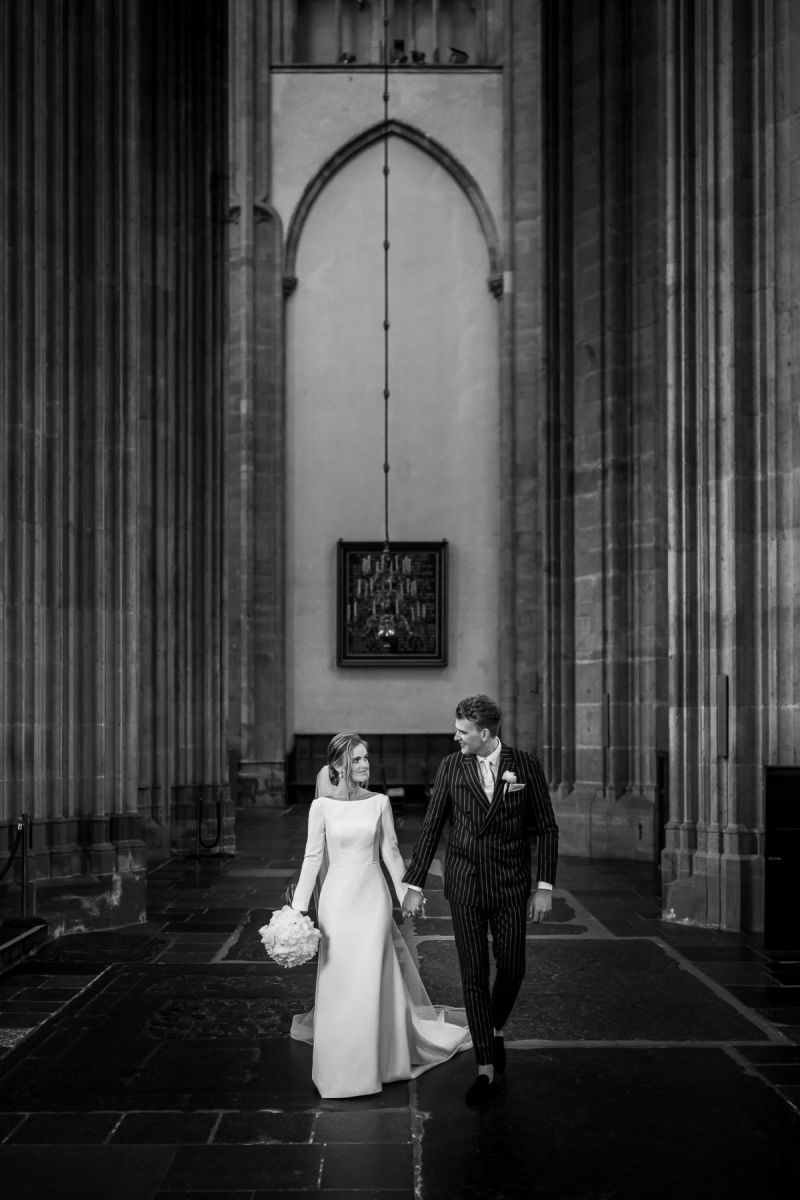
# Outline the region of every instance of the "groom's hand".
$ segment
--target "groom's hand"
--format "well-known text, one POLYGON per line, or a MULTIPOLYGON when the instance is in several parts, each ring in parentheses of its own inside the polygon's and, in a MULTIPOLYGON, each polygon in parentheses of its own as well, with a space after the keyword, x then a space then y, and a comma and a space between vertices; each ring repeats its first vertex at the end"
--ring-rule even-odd
POLYGON ((423 900, 423 894, 412 888, 408 888, 402 903, 403 912, 413 914, 422 908, 423 900))
POLYGON ((552 891, 548 889, 537 889, 533 894, 528 904, 527 917, 536 922, 541 922, 546 919, 552 908, 552 891))

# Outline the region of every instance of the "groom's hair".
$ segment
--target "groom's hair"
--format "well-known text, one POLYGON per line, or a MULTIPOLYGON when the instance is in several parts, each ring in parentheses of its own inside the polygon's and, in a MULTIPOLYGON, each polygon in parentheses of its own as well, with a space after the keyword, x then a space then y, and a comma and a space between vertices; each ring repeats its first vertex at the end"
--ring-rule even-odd
POLYGON ((478 694, 461 700, 456 707, 456 718, 472 721, 478 729, 487 728, 493 737, 497 736, 501 721, 501 709, 491 698, 484 694, 478 694))

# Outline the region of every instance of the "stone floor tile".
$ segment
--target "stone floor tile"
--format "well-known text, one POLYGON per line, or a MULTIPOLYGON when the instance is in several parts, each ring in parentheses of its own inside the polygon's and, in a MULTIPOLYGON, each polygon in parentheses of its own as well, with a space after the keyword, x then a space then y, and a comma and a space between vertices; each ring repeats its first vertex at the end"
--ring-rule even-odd
POLYGON ((66 973, 62 975, 56 975, 48 977, 44 982, 39 985, 42 989, 48 992, 52 989, 71 989, 73 993, 86 987, 87 981, 96 977, 96 975, 93 971, 90 975, 84 974, 74 974, 66 973))
POLYGON ((329 1144, 324 1147, 322 1163, 321 1190, 339 1189, 356 1191, 367 1188, 382 1189, 412 1189, 414 1184, 414 1159, 412 1146, 378 1145, 360 1144, 357 1154, 348 1146, 337 1144, 329 1144))
POLYGON ((734 987, 730 989, 734 996, 750 1007, 756 1008, 800 1008, 800 988, 786 987, 776 985, 772 986, 750 986, 734 987))
POLYGON ((231 1144, 310 1143, 318 1117, 312 1112, 290 1112, 258 1111, 245 1113, 223 1113, 215 1132, 213 1144, 231 1144))
POLYGON ((196 950, 191 951, 189 950, 182 951, 178 949, 172 949, 166 951, 159 955, 158 962, 164 964, 198 963, 207 963, 210 958, 210 953, 196 950))
POLYGON ((800 1062, 770 1064, 759 1064, 758 1068, 759 1074, 771 1082, 782 1087, 800 1085, 800 1062))
POLYGON ((11 1113, 0 1113, 0 1144, 26 1119, 26 1114, 10 1112, 11 1113))
POLYGON ((109 1140, 111 1144, 123 1143, 148 1144, 174 1144, 207 1143, 218 1121, 218 1114, 214 1112, 134 1112, 125 1114, 109 1140))
POLYGON ((232 921, 225 923, 213 922, 188 922, 169 921, 164 927, 164 933, 206 932, 218 934, 234 932, 238 926, 238 921, 232 921))
POLYGON ((226 939, 227 934, 221 934, 217 931, 209 932, 188 931, 188 929, 174 934, 172 946, 190 947, 201 948, 207 946, 216 946, 226 939))
POLYGON ((758 1013, 766 1020, 777 1027, 784 1035, 788 1036, 787 1028, 800 1027, 800 1005, 796 1004, 792 1006, 770 1004, 769 1006, 757 1007, 753 1010, 758 1013))
POLYGON ((3 1144, 0 1148, 0 1177, 3 1189, 3 1200, 123 1200, 151 1200, 168 1170, 176 1152, 173 1147, 85 1145, 63 1145, 38 1148, 34 1154, 29 1146, 3 1144))
POLYGON ((763 965, 764 957, 752 948, 744 945, 728 946, 702 946, 697 945, 685 947, 684 956, 691 961, 699 963, 744 962, 755 962, 763 965))
MULTIPOLYGON (((36 988, 26 987, 20 990, 11 1003, 16 1005, 27 1004, 36 1005, 43 1010, 43 1006, 60 1007, 63 1002, 72 999, 84 984, 73 987, 65 987, 58 984, 58 977, 36 988)), ((0 1007, 5 1004, 6 1000, 0 1000, 0 1007)))
POLYGON ((340 1143, 388 1143, 398 1145, 412 1142, 412 1124, 410 1112, 406 1109, 401 1111, 320 1112, 314 1131, 314 1141, 327 1144, 340 1143))
POLYGON ((800 1064, 800 1046, 788 1044, 766 1044, 761 1046, 749 1046, 737 1047, 737 1052, 749 1061, 755 1064, 784 1063, 793 1063, 800 1064))
POLYGON ((21 1011, 13 1012, 5 1011, 0 1005, 0 1029, 10 1030, 21 1029, 33 1029, 55 1010, 49 1009, 43 1012, 32 1012, 27 1005, 21 1011))
POLYGON ((178 1149, 173 1162, 162 1184, 162 1190, 243 1190, 314 1189, 318 1182, 323 1151, 319 1146, 279 1145, 215 1145, 199 1147, 182 1147, 178 1149))
MULTIPOLYGON (((285 1190, 256 1191, 252 1200, 419 1200, 413 1187, 398 1189, 385 1189, 381 1187, 368 1187, 354 1191, 350 1189, 332 1189, 296 1192, 285 1190)), ((190 1196, 184 1196, 181 1200, 195 1200, 194 1193, 190 1196)), ((472 1200, 484 1200, 475 1196, 472 1200)), ((161 1200, 161 1193, 157 1199, 161 1200)))
MULTIPOLYGON (((231 1192, 227 1189, 222 1192, 196 1192, 193 1187, 191 1192, 157 1192, 153 1200, 253 1200, 254 1193, 251 1187, 243 1192, 231 1192)), ((302 1196, 313 1195, 319 1200, 319 1194, 315 1192, 288 1192, 284 1194, 290 1196, 292 1200, 302 1200, 302 1196)), ((271 1199, 278 1193, 270 1193, 271 1199)))
MULTIPOLYGON (((154 1200, 253 1200, 254 1194, 253 1189, 241 1190, 232 1190, 198 1191, 193 1189, 189 1191, 165 1191, 159 1190, 155 1195, 154 1200)), ((285 1194, 296 1200, 301 1200, 303 1196, 313 1195, 319 1200, 318 1193, 299 1192, 293 1191, 285 1194)), ((271 1193, 271 1198, 277 1194, 271 1193)))
POLYGON ((63 1112, 59 1113, 31 1113, 6 1140, 6 1144, 32 1144, 49 1145, 72 1144, 98 1145, 103 1143, 119 1120, 121 1114, 113 1112, 96 1112, 86 1113, 63 1112))
POLYGON ((793 964, 789 965, 776 964, 766 963, 770 976, 778 983, 785 986, 796 986, 800 985, 800 967, 793 964))

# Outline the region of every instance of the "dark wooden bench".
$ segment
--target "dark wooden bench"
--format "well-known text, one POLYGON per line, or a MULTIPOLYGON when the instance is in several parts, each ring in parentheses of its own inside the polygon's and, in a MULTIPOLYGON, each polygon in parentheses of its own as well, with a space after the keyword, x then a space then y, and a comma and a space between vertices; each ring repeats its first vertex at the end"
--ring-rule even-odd
MULTIPOLYGON (((404 804, 426 804, 440 761, 456 749, 452 733, 434 734, 374 734, 360 731, 368 744, 371 770, 370 786, 389 795, 395 808, 404 804)), ((287 762, 287 799, 289 803, 308 803, 313 799, 315 782, 318 771, 326 763, 328 743, 333 734, 296 734, 287 762)))

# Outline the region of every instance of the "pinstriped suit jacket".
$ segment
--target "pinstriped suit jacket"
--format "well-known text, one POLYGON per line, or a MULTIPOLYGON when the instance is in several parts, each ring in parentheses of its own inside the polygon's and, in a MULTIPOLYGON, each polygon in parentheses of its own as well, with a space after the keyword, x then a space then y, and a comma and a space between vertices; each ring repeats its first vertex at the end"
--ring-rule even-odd
POLYGON ((535 755, 502 744, 494 795, 490 804, 483 787, 476 757, 456 751, 441 762, 423 824, 404 881, 422 888, 446 822, 450 819, 451 829, 444 863, 444 894, 449 901, 469 906, 502 907, 525 904, 531 892, 529 818, 538 837, 538 881, 554 884, 557 864, 558 829, 542 767, 535 755), (510 792, 501 778, 509 770, 525 788, 510 792))

